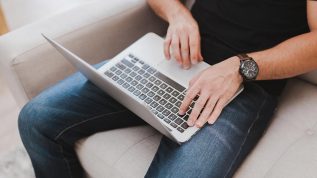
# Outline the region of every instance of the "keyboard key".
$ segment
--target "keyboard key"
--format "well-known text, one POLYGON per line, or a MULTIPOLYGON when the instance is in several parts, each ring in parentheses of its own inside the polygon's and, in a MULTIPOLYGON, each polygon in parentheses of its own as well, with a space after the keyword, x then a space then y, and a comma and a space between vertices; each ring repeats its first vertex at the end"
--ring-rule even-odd
POLYGON ((132 77, 134 77, 138 74, 134 72, 130 73, 131 78, 132 77))
POLYGON ((142 75, 146 72, 142 69, 138 71, 138 74, 142 75))
POLYGON ((150 104, 153 100, 150 98, 146 98, 145 102, 148 104, 150 104))
POLYGON ((181 106, 181 102, 179 101, 178 101, 174 104, 178 107, 180 107, 181 106))
POLYGON ((150 88, 154 85, 152 83, 148 82, 146 85, 146 87, 150 88))
POLYGON ((139 98, 142 100, 144 100, 146 97, 146 95, 142 94, 138 96, 140 97, 139 98))
POLYGON ((143 91, 141 92, 147 94, 145 93, 149 92, 149 89, 144 87, 142 90, 143 91))
POLYGON ((152 82, 153 82, 157 79, 156 78, 152 76, 148 79, 152 82))
POLYGON ((125 65, 121 63, 117 63, 116 66, 117 67, 122 70, 126 69, 126 66, 125 65))
POLYGON ((156 101, 158 101, 162 98, 160 96, 156 95, 152 98, 156 101))
POLYGON ((154 74, 156 71, 154 68, 150 67, 146 70, 151 74, 154 74))
POLYGON ((168 102, 167 101, 163 99, 162 98, 159 102, 159 104, 164 105, 168 102))
POLYGON ((147 94, 147 96, 152 97, 156 94, 155 93, 151 91, 147 94))
POLYGON ((179 110, 178 108, 174 107, 170 110, 174 113, 177 114, 179 110))
POLYGON ((163 89, 167 88, 167 85, 164 83, 163 82, 160 86, 161 89, 163 89))
POLYGON ((114 76, 112 79, 115 81, 116 81, 120 78, 118 76, 114 76))
POLYGON ((170 123, 171 121, 169 119, 165 118, 164 120, 166 123, 170 123))
POLYGON ((164 94, 163 98, 165 98, 167 100, 172 96, 167 93, 165 94, 164 94))
POLYGON ((131 92, 132 92, 136 89, 135 88, 131 86, 128 90, 131 92))
POLYGON ((144 63, 144 61, 140 60, 139 63, 143 65, 144 63))
POLYGON ((176 125, 173 121, 172 123, 170 123, 171 126, 175 128, 177 127, 177 123, 176 125))
POLYGON ((164 106, 168 109, 170 109, 174 106, 172 104, 168 103, 164 106))
POLYGON ((145 73, 144 72, 143 77, 148 78, 150 77, 150 74, 149 73, 145 73))
POLYGON ((192 111, 192 109, 189 109, 187 112, 188 115, 190 115, 192 111))
POLYGON ((110 71, 114 72, 118 69, 116 67, 112 67, 111 66, 110 71))
POLYGON ((135 78, 135 80, 139 81, 143 78, 139 75, 137 75, 135 78))
POLYGON ((157 86, 154 86, 151 90, 155 92, 159 89, 157 86))
POLYGON ((155 76, 168 84, 180 92, 182 92, 186 89, 184 87, 172 80, 163 74, 159 72, 157 72, 153 75, 155 76))
POLYGON ((183 95, 179 95, 177 98, 182 101, 183 101, 185 96, 183 95))
POLYGON ((119 76, 123 79, 124 79, 128 76, 124 73, 119 76))
POLYGON ((189 115, 185 115, 185 117, 183 117, 184 122, 185 121, 188 121, 189 115))
POLYGON ((172 94, 174 97, 177 97, 180 93, 176 91, 173 91, 172 94))
POLYGON ((158 80, 157 80, 153 83, 158 86, 162 83, 162 81, 158 80))
POLYGON ((134 55, 133 54, 129 54, 128 56, 133 59, 134 57, 134 55))
POLYGON ((105 74, 107 76, 110 78, 114 76, 114 74, 112 72, 108 71, 106 71, 105 74))
POLYGON ((131 71, 131 69, 128 68, 123 71, 127 74, 129 74, 131 71))
POLYGON ((172 113, 168 110, 166 108, 163 112, 164 117, 165 116, 169 116, 170 113, 172 113))
POLYGON ((148 81, 146 79, 142 79, 141 82, 144 86, 148 81))
POLYGON ((135 90, 133 93, 134 95, 138 96, 142 93, 138 90, 135 90))
POLYGON ((126 59, 124 59, 120 61, 122 62, 122 63, 131 68, 132 67, 135 65, 126 59))
POLYGON ((134 56, 134 60, 139 61, 139 58, 135 57, 134 56))
POLYGON ((133 68, 133 72, 134 70, 135 72, 139 70, 140 68, 138 66, 134 66, 133 68))
POLYGON ((174 90, 170 87, 168 87, 166 90, 166 92, 170 93, 174 90))
POLYGON ((131 82, 133 79, 130 77, 128 77, 124 80, 127 82, 131 82))
POLYGON ((124 82, 124 80, 121 79, 116 82, 120 85, 122 85, 124 82))
POLYGON ((168 100, 172 103, 174 103, 178 100, 176 98, 172 97, 168 100))
POLYGON ((156 109, 157 111, 162 112, 164 109, 165 108, 159 105, 156 109))
POLYGON ((135 86, 139 83, 137 81, 133 80, 131 83, 131 85, 135 86))
POLYGON ((125 83, 124 82, 123 87, 127 89, 128 88, 131 86, 127 83, 125 83))
POLYGON ((152 102, 150 106, 153 108, 156 108, 158 105, 158 103, 154 102, 152 102))
POLYGON ((176 115, 172 114, 171 113, 168 117, 170 120, 174 120, 178 117, 176 115))
POLYGON ((191 108, 193 108, 195 104, 195 102, 192 102, 190 105, 191 108))
POLYGON ((145 64, 142 66, 142 69, 146 70, 147 69, 150 67, 149 65, 145 64))
POLYGON ((175 123, 179 125, 182 124, 183 120, 179 118, 178 117, 175 121, 175 123))
POLYGON ((162 114, 158 113, 157 116, 161 119, 165 118, 164 117, 162 114))
POLYGON ((165 93, 163 90, 159 90, 157 93, 161 96, 165 93))
POLYGON ((123 72, 121 70, 117 70, 115 73, 117 75, 119 75, 123 72))
POLYGON ((178 127, 177 130, 182 133, 185 131, 181 128, 179 127, 178 127))
POLYGON ((189 127, 187 123, 185 122, 180 126, 184 129, 187 129, 189 127))
POLYGON ((135 87, 139 90, 141 90, 143 87, 143 85, 141 84, 139 84, 135 87))

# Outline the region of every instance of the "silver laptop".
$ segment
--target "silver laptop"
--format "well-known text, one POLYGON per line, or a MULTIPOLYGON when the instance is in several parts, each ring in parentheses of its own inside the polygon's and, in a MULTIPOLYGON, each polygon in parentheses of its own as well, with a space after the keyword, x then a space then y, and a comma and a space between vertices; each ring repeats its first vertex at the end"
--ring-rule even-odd
MULTIPOLYGON (((201 62, 193 66, 188 70, 184 70, 179 66, 175 60, 166 60, 163 53, 163 38, 153 33, 148 33, 98 69, 93 68, 92 66, 53 40, 43 35, 58 51, 88 79, 141 118, 153 127, 166 136, 179 144, 183 143, 189 140, 200 128, 194 127, 189 127, 186 122, 192 110, 195 101, 193 101, 186 114, 182 116, 178 115, 178 109, 185 95, 186 89, 191 78, 211 65, 201 62)), ((236 96, 244 89, 242 85, 232 99, 236 96)))

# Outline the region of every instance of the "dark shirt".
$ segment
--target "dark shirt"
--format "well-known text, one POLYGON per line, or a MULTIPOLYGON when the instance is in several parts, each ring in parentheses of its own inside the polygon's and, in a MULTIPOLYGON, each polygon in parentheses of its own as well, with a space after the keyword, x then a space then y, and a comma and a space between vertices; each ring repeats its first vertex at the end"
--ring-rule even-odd
MULTIPOLYGON (((247 53, 264 50, 272 47, 292 37, 308 32, 309 28, 307 22, 306 6, 307 0, 196 0, 192 10, 192 14, 197 21, 200 29, 201 37, 202 53, 206 62, 213 64, 238 54, 239 53, 247 53)), ((269 81, 257 81, 265 90, 274 95, 279 95, 282 91, 285 85, 285 80, 273 80, 269 81)))

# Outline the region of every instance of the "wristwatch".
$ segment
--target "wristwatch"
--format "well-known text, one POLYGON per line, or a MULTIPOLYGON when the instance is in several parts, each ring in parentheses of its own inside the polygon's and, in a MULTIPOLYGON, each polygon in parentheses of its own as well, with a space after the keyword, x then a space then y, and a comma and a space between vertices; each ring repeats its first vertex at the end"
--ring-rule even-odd
POLYGON ((245 82, 250 81, 254 81, 256 79, 259 72, 259 68, 257 64, 252 57, 250 57, 246 54, 240 54, 236 56, 240 59, 240 65, 239 72, 242 77, 244 81, 245 82))

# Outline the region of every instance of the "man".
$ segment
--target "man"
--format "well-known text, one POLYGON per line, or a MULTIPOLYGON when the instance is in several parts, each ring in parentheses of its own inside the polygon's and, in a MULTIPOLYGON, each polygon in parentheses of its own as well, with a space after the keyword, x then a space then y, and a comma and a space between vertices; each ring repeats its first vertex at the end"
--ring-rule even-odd
MULTIPOLYGON (((175 58, 184 69, 189 68, 202 60, 214 65, 203 71, 191 80, 187 94, 180 108, 180 115, 185 112, 191 100, 199 94, 199 98, 188 120, 188 125, 202 128, 193 138, 181 146, 163 137, 158 150, 146 174, 148 178, 183 177, 207 177, 212 178, 231 177, 247 155, 257 142, 266 128, 275 109, 278 97, 281 93, 285 83, 285 79, 317 69, 317 2, 302 0, 201 0, 196 0, 191 13, 177 0, 147 0, 155 12, 169 23, 164 48, 166 59, 175 58), (226 107, 223 106, 233 95, 242 81, 246 89, 226 107)), ((37 178, 50 178, 83 177, 83 171, 79 163, 73 148, 75 142, 81 138, 88 136, 96 132, 122 127, 144 124, 142 120, 119 104, 79 74, 75 74, 42 93, 27 104, 21 112, 19 119, 19 128, 23 142, 31 158, 37 178)))

